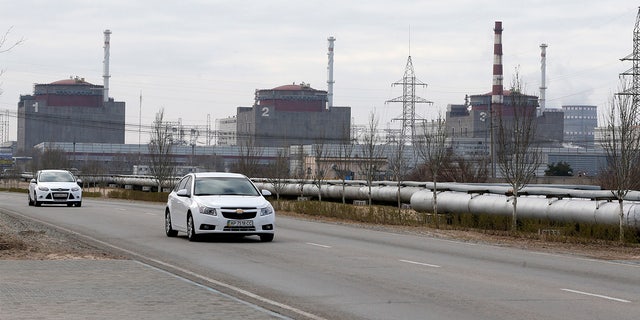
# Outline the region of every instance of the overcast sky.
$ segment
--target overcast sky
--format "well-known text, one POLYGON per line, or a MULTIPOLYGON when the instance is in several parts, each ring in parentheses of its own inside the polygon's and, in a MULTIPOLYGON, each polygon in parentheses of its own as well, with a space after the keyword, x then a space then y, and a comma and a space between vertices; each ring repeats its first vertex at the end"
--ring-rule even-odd
POLYGON ((418 116, 430 119, 445 111, 448 104, 463 104, 465 95, 491 92, 493 55, 494 21, 503 21, 504 85, 508 87, 518 67, 527 93, 538 96, 541 79, 540 44, 547 43, 547 108, 571 104, 597 105, 602 111, 618 87, 618 74, 631 68, 631 63, 619 60, 632 52, 633 31, 638 10, 637 0, 541 0, 523 1, 485 0, 413 1, 403 0, 333 1, 246 0, 222 1, 205 0, 155 1, 118 0, 94 1, 0 0, 0 31, 10 30, 7 43, 24 38, 23 43, 9 52, 0 53, 0 67, 4 72, 0 78, 0 113, 10 113, 10 139, 16 140, 15 114, 20 95, 33 93, 33 83, 48 83, 75 76, 102 86, 104 29, 111 29, 110 96, 127 104, 127 143, 138 143, 137 123, 149 125, 160 108, 165 108, 165 119, 206 127, 208 114, 213 125, 215 119, 233 116, 238 106, 252 106, 256 89, 268 89, 286 84, 304 82, 319 90, 327 90, 327 37, 335 36, 334 77, 334 106, 351 106, 355 124, 363 124, 374 109, 383 127, 402 114, 402 104, 384 102, 402 95, 402 88, 391 84, 402 79, 408 56, 412 58, 416 77, 429 86, 415 90, 418 96, 433 101, 433 105, 417 104, 418 116))

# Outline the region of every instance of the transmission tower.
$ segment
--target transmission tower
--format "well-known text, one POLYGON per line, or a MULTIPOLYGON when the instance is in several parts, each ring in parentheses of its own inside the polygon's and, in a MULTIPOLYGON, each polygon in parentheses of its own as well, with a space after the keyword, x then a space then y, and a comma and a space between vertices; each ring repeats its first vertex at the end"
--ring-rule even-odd
POLYGON ((631 95, 632 99, 633 107, 637 108, 640 101, 640 8, 639 8, 634 29, 633 36, 633 50, 631 54, 621 59, 623 61, 632 61, 632 68, 622 73, 621 72, 621 76, 631 76, 631 86, 625 91, 617 94, 624 95, 631 95))
POLYGON ((400 80, 392 84, 392 86, 402 85, 403 91, 403 95, 399 97, 386 101, 386 103, 402 103, 403 107, 402 118, 392 120, 402 120, 401 137, 402 141, 406 141, 407 132, 411 134, 411 141, 415 141, 416 129, 416 118, 415 107, 416 103, 425 103, 432 104, 432 102, 420 97, 416 96, 415 92, 416 86, 421 86, 426 88, 427 84, 424 83, 417 79, 416 79, 412 62, 411 56, 408 56, 408 58, 403 78, 400 80))

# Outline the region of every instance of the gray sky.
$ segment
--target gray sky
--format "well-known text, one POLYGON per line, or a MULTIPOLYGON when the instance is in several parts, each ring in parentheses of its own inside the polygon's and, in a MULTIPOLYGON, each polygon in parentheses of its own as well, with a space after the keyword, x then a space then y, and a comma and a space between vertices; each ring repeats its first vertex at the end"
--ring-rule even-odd
POLYGON ((127 103, 127 143, 138 143, 137 123, 150 124, 159 108, 164 108, 166 120, 182 119, 183 124, 206 126, 207 115, 213 120, 235 115, 237 106, 252 106, 255 89, 270 89, 284 84, 306 82, 316 89, 327 90, 327 37, 335 36, 334 77, 334 106, 351 106, 355 124, 363 124, 374 109, 382 127, 403 113, 401 104, 384 102, 402 95, 402 88, 390 85, 402 78, 407 59, 411 55, 417 78, 429 86, 415 90, 418 95, 435 103, 430 106, 417 104, 417 115, 432 120, 450 104, 462 104, 466 94, 490 93, 492 77, 494 21, 503 21, 504 85, 508 88, 517 67, 528 94, 539 95, 540 75, 540 43, 547 43, 547 108, 571 104, 597 105, 602 111, 618 87, 618 74, 630 68, 632 64, 619 60, 632 52, 633 34, 638 7, 637 1, 555 0, 510 1, 486 0, 413 1, 405 0, 334 1, 244 0, 225 1, 201 0, 166 1, 0 0, 0 31, 11 29, 8 42, 24 38, 26 42, 9 52, 0 54, 0 68, 5 72, 0 78, 0 112, 10 111, 10 138, 16 140, 15 114, 20 95, 33 93, 33 83, 48 83, 77 75, 94 84, 102 85, 103 30, 111 29, 110 97, 127 103))

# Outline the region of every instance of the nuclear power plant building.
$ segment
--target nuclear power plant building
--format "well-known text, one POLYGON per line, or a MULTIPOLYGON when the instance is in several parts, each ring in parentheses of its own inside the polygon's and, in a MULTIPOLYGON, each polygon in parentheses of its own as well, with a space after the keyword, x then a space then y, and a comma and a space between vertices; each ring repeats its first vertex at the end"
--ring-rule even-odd
POLYGON ((255 101, 253 107, 238 107, 237 112, 237 142, 239 146, 250 144, 254 146, 265 147, 284 147, 292 145, 305 145, 322 143, 329 144, 348 143, 350 138, 351 116, 351 111, 349 107, 328 107, 328 98, 327 91, 313 89, 309 84, 301 83, 301 84, 284 85, 271 89, 255 90, 255 101))
POLYGON ((26 151, 43 142, 100 143, 125 144, 125 102, 118 102, 105 96, 104 86, 92 84, 76 77, 47 84, 35 84, 33 95, 21 95, 18 105, 18 118, 17 149, 26 151))

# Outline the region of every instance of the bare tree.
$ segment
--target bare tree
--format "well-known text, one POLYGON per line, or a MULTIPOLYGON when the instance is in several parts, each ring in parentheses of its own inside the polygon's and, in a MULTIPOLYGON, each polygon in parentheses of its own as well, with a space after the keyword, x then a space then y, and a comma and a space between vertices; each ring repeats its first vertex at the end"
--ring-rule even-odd
POLYGON ((261 173, 259 160, 262 153, 262 149, 256 145, 254 136, 250 136, 245 139, 243 139, 239 146, 239 159, 235 167, 234 171, 241 173, 249 177, 255 178, 261 173))
POLYGON ((496 151, 497 163, 503 178, 509 185, 513 194, 512 213, 512 232, 517 230, 517 205, 519 193, 535 176, 536 171, 541 164, 542 157, 536 142, 536 105, 529 102, 526 95, 522 91, 523 89, 517 72, 511 88, 512 105, 508 106, 504 105, 498 106, 496 113, 498 122, 497 127, 497 144, 496 151))
POLYGON ((172 179, 176 172, 176 168, 173 160, 172 153, 173 148, 172 133, 170 124, 164 121, 164 110, 162 107, 157 114, 153 124, 150 141, 148 145, 150 165, 150 170, 152 174, 158 182, 158 192, 162 192, 162 187, 166 185, 172 179))
POLYGON ((378 120, 375 115, 375 111, 372 111, 369 116, 366 131, 362 138, 362 155, 363 160, 359 162, 360 169, 364 174, 367 183, 368 191, 368 205, 372 204, 371 192, 373 179, 377 177, 377 171, 381 169, 380 166, 379 161, 384 151, 384 145, 381 144, 381 139, 378 133, 378 120))
POLYGON ((406 174, 408 170, 408 167, 405 155, 406 145, 405 135, 403 132, 396 141, 392 143, 394 151, 390 159, 389 165, 393 178, 396 182, 397 190, 396 195, 398 214, 400 211, 402 206, 401 199, 401 193, 402 183, 406 174))
POLYGON ((345 204, 346 202, 345 193, 346 181, 349 176, 351 176, 351 159, 355 145, 354 145, 353 141, 349 141, 340 145, 338 150, 338 154, 337 161, 334 168, 342 182, 342 203, 345 204))
POLYGON ((46 148, 42 153, 36 152, 33 159, 32 164, 32 171, 35 172, 42 169, 64 169, 69 168, 70 162, 65 151, 63 149, 53 148, 46 148))
POLYGON ((624 240, 624 233, 623 222, 624 216, 623 205, 624 199, 629 191, 640 188, 640 180, 638 174, 638 164, 640 160, 640 121, 639 116, 640 106, 634 95, 628 94, 630 85, 628 81, 621 79, 621 93, 614 95, 611 102, 605 119, 606 127, 606 134, 602 143, 607 159, 608 170, 606 171, 610 180, 610 190, 619 203, 619 239, 622 244, 624 240))
MULTIPOLYGON (((10 28, 6 30, 4 34, 0 37, 0 53, 3 53, 11 51, 14 48, 18 46, 24 42, 24 39, 22 38, 18 40, 10 42, 9 37, 10 32, 11 34, 12 27, 10 27, 10 28)), ((0 69, 0 76, 4 73, 4 69, 0 69)), ((0 94, 2 94, 2 91, 0 87, 0 94)))
POLYGON ((287 180, 289 177, 289 159, 285 150, 279 150, 275 160, 269 167, 267 175, 267 180, 273 188, 276 195, 276 200, 280 200, 280 194, 287 185, 287 180))
POLYGON ((450 149, 447 145, 447 129, 445 120, 441 115, 429 125, 425 123, 422 134, 416 144, 419 155, 426 164, 433 181, 433 188, 432 192, 433 200, 433 212, 437 229, 439 226, 437 198, 437 185, 439 173, 441 169, 445 164, 446 160, 450 157, 450 149))
POLYGON ((314 160, 315 164, 315 169, 313 173, 312 178, 313 183, 318 189, 318 199, 321 203, 322 199, 322 187, 325 181, 328 169, 325 159, 327 151, 325 148, 324 140, 320 139, 313 145, 314 160))

